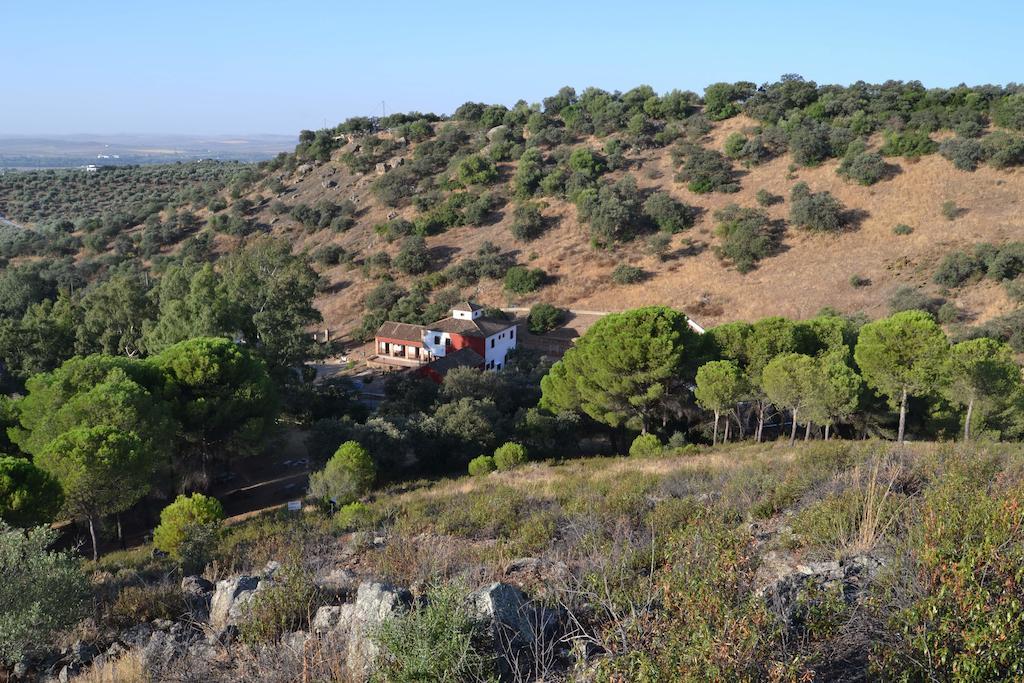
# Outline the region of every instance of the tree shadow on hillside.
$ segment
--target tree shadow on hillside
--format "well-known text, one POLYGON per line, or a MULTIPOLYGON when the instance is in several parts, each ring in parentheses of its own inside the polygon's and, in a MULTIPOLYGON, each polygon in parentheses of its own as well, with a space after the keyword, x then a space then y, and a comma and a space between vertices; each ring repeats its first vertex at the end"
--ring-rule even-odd
POLYGON ((851 232, 859 230, 862 226, 864 221, 871 216, 869 212, 860 208, 854 208, 844 211, 841 216, 842 224, 841 232, 851 232))

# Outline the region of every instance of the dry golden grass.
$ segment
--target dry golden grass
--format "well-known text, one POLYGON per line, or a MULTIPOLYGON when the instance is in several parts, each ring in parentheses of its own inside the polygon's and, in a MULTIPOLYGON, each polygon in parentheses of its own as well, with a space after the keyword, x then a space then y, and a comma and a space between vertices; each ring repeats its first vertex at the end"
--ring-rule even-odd
MULTIPOLYGON (((1024 231, 1020 202, 1024 194, 1024 173, 983 167, 972 173, 959 171, 936 153, 916 161, 888 159, 899 171, 891 178, 868 188, 849 183, 835 173, 838 159, 790 173, 791 158, 784 156, 759 167, 742 170, 740 193, 696 195, 675 182, 669 148, 633 154, 631 172, 642 189, 662 189, 703 211, 697 226, 673 238, 673 249, 681 251, 686 240, 692 240, 698 253, 661 261, 646 253, 642 239, 604 252, 589 247, 587 227, 578 222, 574 205, 545 197, 545 215, 559 220, 555 226, 535 242, 517 243, 510 234, 511 203, 497 223, 482 227, 462 227, 428 238, 428 245, 451 254, 454 262, 471 255, 487 239, 514 253, 519 262, 545 269, 556 281, 533 296, 509 297, 498 282, 484 281, 465 294, 490 305, 528 305, 541 300, 576 309, 611 311, 652 304, 665 304, 680 308, 705 325, 777 315, 799 318, 811 316, 827 305, 848 313, 861 311, 873 317, 887 314, 887 298, 900 286, 922 286, 935 293, 930 277, 937 262, 949 251, 982 241, 1002 242, 1020 238, 1024 231), (847 206, 865 216, 859 225, 838 236, 810 234, 788 227, 782 253, 763 260, 757 269, 745 276, 723 266, 714 255, 714 212, 732 202, 756 207, 755 194, 763 188, 788 200, 767 210, 775 218, 786 219, 790 189, 798 181, 807 182, 814 191, 829 190, 847 206), (638 265, 653 275, 643 283, 623 286, 611 284, 610 273, 622 261, 638 265), (940 215, 940 206, 949 199, 966 211, 953 222, 940 215), (896 236, 891 229, 901 222, 913 227, 913 234, 896 236), (870 279, 870 286, 856 288, 849 283, 853 274, 870 279)), ((352 176, 338 159, 287 181, 294 191, 286 199, 288 204, 355 198, 361 212, 357 226, 337 236, 326 231, 309 236, 287 216, 261 215, 276 233, 290 236, 298 250, 333 241, 361 257, 383 250, 395 255, 400 244, 388 244, 373 232, 372 226, 385 220, 392 210, 376 201, 369 188, 377 175, 352 176), (322 181, 329 178, 339 183, 333 188, 323 188, 322 181)), ((377 283, 355 269, 337 266, 322 273, 332 286, 317 301, 329 328, 343 333, 357 326, 362 316, 361 300, 377 283)), ((1000 287, 987 283, 954 293, 951 298, 971 320, 983 321, 1013 308, 1000 287)), ((755 121, 741 116, 717 124, 705 144, 720 149, 727 134, 755 126, 755 121)), ((397 211, 410 220, 416 215, 412 206, 397 211)), ((511 176, 512 164, 502 164, 505 178, 511 176)))
POLYGON ((141 656, 136 652, 130 651, 116 660, 106 662, 99 666, 90 666, 80 674, 69 679, 71 683, 147 683, 152 680, 146 671, 141 656))

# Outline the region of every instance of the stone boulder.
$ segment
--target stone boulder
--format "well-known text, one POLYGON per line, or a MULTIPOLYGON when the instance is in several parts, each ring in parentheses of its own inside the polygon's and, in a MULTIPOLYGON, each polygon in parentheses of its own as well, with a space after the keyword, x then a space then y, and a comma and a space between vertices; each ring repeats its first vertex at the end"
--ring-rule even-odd
POLYGON ((218 633, 232 625, 236 625, 244 613, 244 609, 251 601, 254 595, 260 586, 261 578, 256 576, 242 575, 218 581, 210 603, 210 610, 209 623, 213 630, 218 633))
POLYGON ((800 624, 809 604, 802 598, 817 594, 837 592, 848 605, 858 602, 865 594, 870 584, 885 563, 880 559, 869 555, 859 555, 835 561, 824 561, 788 564, 774 553, 767 553, 759 575, 755 577, 755 590, 765 601, 770 610, 790 629, 800 624))
POLYGON ((316 588, 321 592, 337 598, 346 598, 357 590, 358 580, 356 575, 353 571, 343 568, 335 568, 318 572, 313 581, 316 588))
POLYGON ((514 586, 495 582, 469 595, 470 607, 475 617, 488 625, 500 666, 506 676, 523 668, 523 660, 529 658, 533 652, 544 649, 555 642, 562 620, 560 614, 531 603, 523 592, 514 586), (515 661, 520 664, 512 666, 515 661))
POLYGON ((358 587, 354 601, 340 606, 321 607, 315 615, 310 629, 319 636, 339 637, 345 642, 346 654, 346 664, 349 674, 356 680, 367 680, 372 672, 373 664, 378 654, 378 649, 369 634, 382 623, 396 615, 408 610, 412 602, 412 596, 407 590, 376 582, 363 582, 358 587))

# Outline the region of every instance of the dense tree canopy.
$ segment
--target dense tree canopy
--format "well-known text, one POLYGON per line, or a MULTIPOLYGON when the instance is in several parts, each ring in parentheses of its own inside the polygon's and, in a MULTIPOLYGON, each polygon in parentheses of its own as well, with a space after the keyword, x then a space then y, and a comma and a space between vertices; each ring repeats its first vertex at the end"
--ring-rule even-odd
POLYGON ((542 406, 555 413, 565 410, 579 410, 599 422, 614 427, 625 426, 645 432, 669 412, 674 390, 697 363, 698 346, 683 314, 665 307, 648 307, 606 316, 596 323, 553 367, 542 383, 542 406))

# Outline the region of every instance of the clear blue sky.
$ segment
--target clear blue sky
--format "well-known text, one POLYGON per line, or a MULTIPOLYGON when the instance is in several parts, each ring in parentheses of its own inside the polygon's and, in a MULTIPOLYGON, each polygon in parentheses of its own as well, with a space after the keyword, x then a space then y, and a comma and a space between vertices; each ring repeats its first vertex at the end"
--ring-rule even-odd
POLYGON ((448 113, 465 100, 493 102, 537 101, 566 84, 624 90, 645 82, 660 92, 674 88, 701 90, 705 84, 721 80, 771 81, 784 73, 798 73, 822 83, 918 79, 928 86, 1024 81, 1024 52, 1020 46, 1024 2, 874 1, 861 2, 736 0, 732 2, 582 2, 571 0, 393 2, 265 2, 258 0, 176 0, 169 2, 50 0, 0 0, 0 134, 81 133, 295 133, 354 115, 379 113, 383 99, 389 112, 410 109, 448 113))

